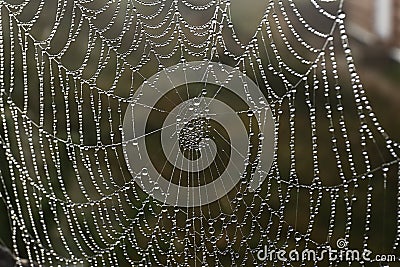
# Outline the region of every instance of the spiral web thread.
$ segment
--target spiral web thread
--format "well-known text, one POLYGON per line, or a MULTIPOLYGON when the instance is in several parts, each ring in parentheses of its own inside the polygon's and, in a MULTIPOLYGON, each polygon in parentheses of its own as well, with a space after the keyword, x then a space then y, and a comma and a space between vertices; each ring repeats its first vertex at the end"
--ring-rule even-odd
POLYGON ((259 11, 260 21, 253 34, 242 38, 236 25, 238 1, 209 0, 127 1, 52 1, 11 0, 1 1, 0 72, 1 81, 0 120, 1 195, 8 217, 13 253, 34 263, 47 266, 81 264, 86 266, 191 265, 262 265, 255 255, 266 246, 270 249, 321 249, 341 238, 348 240, 350 248, 372 248, 377 253, 398 254, 400 223, 398 185, 399 167, 399 145, 391 139, 380 125, 369 103, 355 68, 344 24, 343 1, 324 0, 296 1, 269 0, 259 11), (252 193, 248 190, 246 181, 241 182, 222 199, 201 207, 185 208, 165 205, 153 199, 138 186, 126 165, 122 148, 122 127, 125 111, 142 82, 164 68, 180 63, 203 60, 221 62, 240 70, 257 84, 272 109, 275 123, 276 151, 273 164, 263 184, 252 193))

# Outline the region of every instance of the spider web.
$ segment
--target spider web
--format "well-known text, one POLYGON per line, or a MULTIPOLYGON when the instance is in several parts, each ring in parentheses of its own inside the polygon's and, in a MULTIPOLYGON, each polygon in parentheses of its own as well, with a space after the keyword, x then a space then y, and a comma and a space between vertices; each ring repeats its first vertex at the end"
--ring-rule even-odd
MULTIPOLYGON (((129 266, 168 265, 242 266, 263 264, 255 255, 266 246, 270 249, 322 249, 328 246, 334 247, 338 238, 349 241, 349 247, 361 249, 369 248, 376 253, 398 253, 400 224, 399 201, 399 147, 383 129, 371 107, 356 71, 344 25, 343 1, 316 1, 267 1, 254 13, 239 1, 192 0, 142 1, 59 1, 9 0, 1 2, 0 69, 1 85, 0 120, 1 195, 7 214, 13 253, 39 265, 129 266), (141 101, 136 92, 148 79, 163 70, 178 64, 198 61, 219 62, 232 67, 252 79, 268 102, 274 118, 275 150, 272 166, 262 184, 255 190, 249 190, 248 184, 259 154, 256 141, 249 137, 249 155, 243 159, 244 168, 240 182, 224 196, 214 202, 195 207, 168 205, 156 200, 141 187, 125 160, 123 136, 124 115, 132 101, 141 101), (260 16, 253 30, 241 28, 240 18, 260 16)), ((188 129, 176 127, 175 136, 181 145, 195 154, 200 147, 192 138, 204 138, 202 120, 188 129)), ((200 93, 194 96, 188 90, 185 96, 190 103, 203 98, 200 93)), ((235 111, 239 116, 255 110, 249 108, 235 111)), ((233 106, 232 97, 225 97, 222 101, 233 106)), ((161 113, 167 110, 157 107, 146 107, 161 113)), ((208 178, 217 179, 218 171, 208 178)), ((216 129, 216 133, 222 135, 223 129, 216 129)), ((182 108, 181 116, 190 105, 182 108)), ((337 265, 339 260, 325 265, 337 265)), ((299 264, 288 261, 287 266, 299 264)), ((273 265, 282 264, 275 259, 273 265)))

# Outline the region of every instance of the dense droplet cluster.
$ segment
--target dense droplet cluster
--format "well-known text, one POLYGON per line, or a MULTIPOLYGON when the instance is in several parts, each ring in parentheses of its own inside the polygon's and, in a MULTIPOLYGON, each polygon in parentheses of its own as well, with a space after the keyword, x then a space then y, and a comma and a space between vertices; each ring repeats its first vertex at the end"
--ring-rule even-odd
POLYGON ((201 119, 196 119, 193 121, 187 122, 180 131, 179 134, 179 142, 182 149, 187 150, 193 150, 198 151, 200 147, 200 143, 203 139, 207 137, 206 132, 207 128, 205 120, 201 119))

